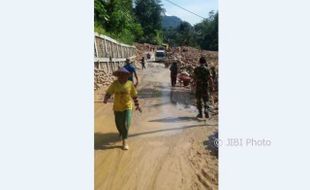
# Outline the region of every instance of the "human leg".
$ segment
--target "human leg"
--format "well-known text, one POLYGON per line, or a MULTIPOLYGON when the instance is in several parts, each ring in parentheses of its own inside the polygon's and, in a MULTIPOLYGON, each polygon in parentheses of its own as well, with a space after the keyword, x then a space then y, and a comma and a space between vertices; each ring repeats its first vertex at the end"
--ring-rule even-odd
POLYGON ((174 87, 176 84, 176 78, 178 78, 174 75, 171 75, 171 85, 174 87))
POLYGON ((202 96, 200 92, 196 92, 196 98, 197 104, 196 102, 197 106, 196 104, 199 114, 197 116, 198 118, 202 118, 202 100, 201 102, 202 96))
POLYGON ((123 113, 118 111, 115 111, 114 113, 115 117, 115 121, 116 127, 118 131, 120 136, 122 137, 123 132, 122 127, 123 119, 124 121, 123 113))
POLYGON ((203 99, 204 109, 204 113, 206 118, 209 118, 209 109, 208 102, 209 98, 208 93, 205 93, 202 98, 203 99))
POLYGON ((124 125, 123 125, 124 127, 123 132, 124 130, 123 135, 123 148, 124 150, 128 150, 129 148, 128 143, 127 145, 128 132, 131 124, 132 112, 131 110, 125 110, 124 113, 124 125))
POLYGON ((123 128, 124 126, 123 132, 124 130, 123 135, 124 133, 123 139, 127 139, 128 137, 128 133, 131 123, 132 114, 132 110, 125 110, 124 113, 124 123, 123 128))

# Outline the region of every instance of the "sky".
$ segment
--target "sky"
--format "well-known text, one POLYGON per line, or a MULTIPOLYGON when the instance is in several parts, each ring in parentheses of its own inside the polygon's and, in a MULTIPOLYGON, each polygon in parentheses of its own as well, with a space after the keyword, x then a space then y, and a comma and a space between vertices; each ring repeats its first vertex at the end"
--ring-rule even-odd
MULTIPOLYGON (((212 10, 218 11, 218 0, 169 0, 203 17, 208 18, 209 12, 212 10)), ((165 0, 161 0, 164 9, 166 9, 166 15, 171 16, 176 16, 187 22, 191 23, 193 25, 198 23, 202 21, 203 19, 178 7, 165 0)))

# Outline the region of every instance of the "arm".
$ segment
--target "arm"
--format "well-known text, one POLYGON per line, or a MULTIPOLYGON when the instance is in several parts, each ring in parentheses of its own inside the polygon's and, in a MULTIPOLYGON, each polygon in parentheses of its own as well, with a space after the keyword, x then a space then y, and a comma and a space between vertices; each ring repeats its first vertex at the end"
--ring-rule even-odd
POLYGON ((134 77, 135 75, 136 82, 135 86, 137 86, 139 83, 138 77, 135 71, 134 73, 134 77))
POLYGON ((109 87, 106 92, 106 94, 104 98, 103 103, 106 104, 109 98, 113 95, 114 91, 114 83, 112 83, 109 87))
POLYGON ((112 96, 108 93, 107 93, 104 98, 104 99, 103 103, 106 104, 107 104, 108 99, 112 96))
POLYGON ((214 82, 211 76, 209 78, 209 83, 211 91, 215 91, 214 84, 214 82))
POLYGON ((139 102, 137 96, 133 97, 133 98, 136 109, 137 110, 140 112, 142 112, 142 110, 139 104, 139 102))
POLYGON ((141 112, 142 112, 141 108, 140 108, 138 99, 137 94, 137 92, 133 84, 132 84, 131 88, 131 92, 130 93, 135 105, 136 109, 137 110, 141 112))
POLYGON ((195 70, 194 71, 192 75, 193 82, 196 83, 197 79, 197 76, 195 70))
POLYGON ((214 82, 211 74, 209 72, 208 81, 208 82, 210 86, 211 91, 214 91, 214 82))

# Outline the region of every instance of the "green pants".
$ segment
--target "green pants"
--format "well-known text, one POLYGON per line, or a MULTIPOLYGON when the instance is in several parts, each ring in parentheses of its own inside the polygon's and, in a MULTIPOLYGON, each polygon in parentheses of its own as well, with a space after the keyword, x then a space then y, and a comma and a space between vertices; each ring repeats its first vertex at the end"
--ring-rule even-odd
POLYGON ((205 90, 197 89, 196 92, 197 108, 199 112, 199 114, 202 114, 202 109, 204 105, 204 109, 205 113, 207 112, 209 107, 207 103, 209 100, 209 96, 207 91, 205 90))
POLYGON ((122 112, 116 111, 114 112, 115 116, 115 122, 117 129, 119 133, 123 140, 128 138, 128 131, 131 124, 132 110, 126 110, 124 111, 120 111, 122 112))

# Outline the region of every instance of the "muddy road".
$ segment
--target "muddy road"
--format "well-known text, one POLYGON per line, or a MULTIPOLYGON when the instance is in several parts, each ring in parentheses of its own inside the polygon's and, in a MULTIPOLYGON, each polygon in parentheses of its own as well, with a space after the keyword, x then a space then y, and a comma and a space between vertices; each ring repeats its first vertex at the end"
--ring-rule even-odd
POLYGON ((218 189, 218 162, 217 153, 210 139, 217 134, 218 124, 216 115, 206 121, 197 121, 195 117, 197 113, 192 100, 188 89, 178 87, 170 88, 170 73, 162 64, 154 63, 149 63, 146 70, 139 70, 138 74, 140 79, 140 83, 138 88, 139 92, 140 103, 143 110, 142 114, 135 111, 133 115, 133 121, 130 129, 128 142, 129 146, 129 150, 125 151, 120 148, 122 144, 119 138, 114 122, 114 118, 112 108, 112 103, 104 104, 96 101, 95 108, 95 190, 161 190, 218 189))

